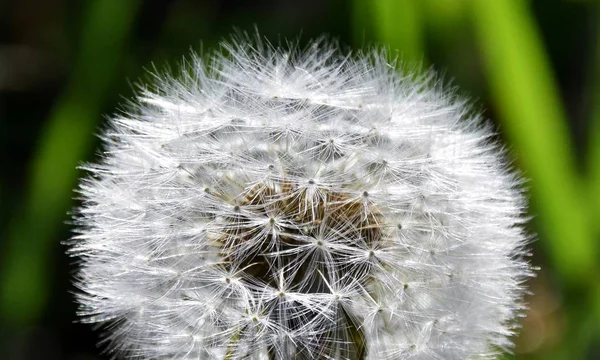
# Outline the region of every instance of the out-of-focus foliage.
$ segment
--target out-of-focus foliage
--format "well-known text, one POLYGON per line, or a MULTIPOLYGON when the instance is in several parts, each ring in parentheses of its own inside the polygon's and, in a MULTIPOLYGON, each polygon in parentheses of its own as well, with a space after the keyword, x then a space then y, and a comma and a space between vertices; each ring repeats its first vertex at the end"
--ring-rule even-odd
POLYGON ((115 73, 115 68, 122 59, 125 39, 129 36, 133 19, 137 11, 138 1, 117 2, 109 0, 92 2, 84 15, 82 27, 82 41, 64 93, 60 94, 49 114, 49 120, 43 127, 32 159, 30 180, 28 192, 24 195, 22 213, 15 219, 8 232, 4 269, 0 292, 0 311, 9 314, 11 319, 21 322, 31 322, 39 318, 49 291, 49 282, 45 278, 52 262, 48 255, 48 248, 53 246, 54 235, 64 218, 64 212, 70 202, 77 175, 76 166, 87 154, 91 145, 89 140, 95 129, 102 102, 110 91, 111 81, 115 73))
POLYGON ((518 168, 531 180, 527 183, 532 205, 531 232, 540 234, 532 247, 532 262, 542 268, 531 284, 530 308, 512 357, 520 359, 592 359, 600 357, 600 262, 599 257, 600 215, 600 3, 507 0, 304 0, 204 0, 85 0, 23 0, 0 2, 0 140, 2 144, 0 190, 0 358, 23 359, 102 358, 95 345, 96 337, 88 326, 74 323, 76 310, 70 297, 72 264, 60 242, 70 237, 67 212, 73 206, 72 191, 78 175, 75 165, 93 158, 98 143, 93 134, 103 125, 103 114, 108 114, 134 92, 131 83, 147 75, 140 69, 176 65, 189 51, 212 48, 235 27, 252 32, 255 26, 273 42, 298 39, 301 44, 325 32, 353 49, 379 44, 397 51, 410 69, 432 65, 477 103, 487 117, 494 121, 518 168))

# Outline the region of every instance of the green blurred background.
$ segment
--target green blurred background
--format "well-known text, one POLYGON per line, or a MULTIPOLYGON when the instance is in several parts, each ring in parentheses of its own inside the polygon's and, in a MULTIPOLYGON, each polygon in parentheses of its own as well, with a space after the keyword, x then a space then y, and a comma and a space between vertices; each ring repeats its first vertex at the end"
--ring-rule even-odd
POLYGON ((93 158, 100 141, 95 137, 106 117, 134 93, 132 84, 148 75, 145 69, 174 67, 192 50, 209 52, 236 27, 253 32, 254 25, 271 40, 300 38, 301 45, 324 33, 355 49, 378 44, 394 49, 407 63, 433 67, 460 88, 497 127, 516 165, 527 176, 531 205, 531 232, 540 234, 532 247, 532 262, 541 268, 539 276, 528 283, 535 296, 527 297, 530 307, 514 352, 505 358, 530 359, 600 359, 600 4, 596 2, 537 0, 146 0, 0 0, 0 172, 0 359, 107 359, 96 346, 98 338, 89 325, 77 324, 70 280, 74 269, 73 260, 64 255, 63 241, 70 237, 69 211, 75 203, 72 191, 80 174, 75 167, 93 158))

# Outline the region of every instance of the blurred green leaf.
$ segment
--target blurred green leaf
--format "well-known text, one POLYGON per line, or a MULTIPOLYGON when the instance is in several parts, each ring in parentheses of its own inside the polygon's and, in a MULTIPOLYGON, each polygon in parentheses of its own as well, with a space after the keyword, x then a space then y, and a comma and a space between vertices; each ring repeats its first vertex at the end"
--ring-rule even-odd
POLYGON ((428 25, 426 26, 434 30, 436 37, 456 36, 456 29, 461 21, 464 20, 464 14, 468 3, 463 1, 449 0, 421 0, 420 2, 423 8, 423 21, 428 25))
MULTIPOLYGON (((590 127, 587 154, 587 172, 588 186, 591 202, 591 210, 595 219, 600 215, 600 31, 600 27, 597 27, 595 49, 595 53, 591 61, 589 82, 587 89, 591 106, 590 113, 590 127)), ((587 317, 593 320, 594 325, 593 332, 595 338, 590 339, 590 342, 595 341, 600 344, 600 281, 594 278, 592 301, 592 316, 587 317)), ((597 240, 600 235, 600 221, 596 221, 595 234, 597 240)), ((600 6, 596 10, 596 15, 600 17, 600 6)))
POLYGON ((370 13, 370 6, 368 2, 360 0, 354 0, 352 3, 352 27, 355 46, 360 47, 358 48, 366 46, 367 37, 367 33, 371 32, 371 26, 373 22, 372 17, 370 13))
MULTIPOLYGON (((589 183, 589 187, 592 203, 592 210, 596 216, 600 216, 600 30, 596 35, 596 51, 595 55, 592 59, 592 67, 590 70, 590 82, 587 89, 591 103, 590 132, 587 156, 587 167, 589 183)), ((596 222, 596 236, 600 235, 600 222, 596 222)))
POLYGON ((391 55, 394 56, 394 51, 398 50, 400 60, 411 65, 424 63, 423 34, 420 7, 418 2, 410 0, 381 0, 368 2, 361 0, 354 0, 354 29, 360 29, 366 32, 373 31, 377 45, 388 46, 392 51, 391 55))
POLYGON ((6 251, 3 255, 2 278, 0 290, 0 314, 3 318, 23 324, 30 323, 39 318, 45 306, 50 286, 51 277, 48 270, 53 268, 51 249, 61 223, 65 221, 78 173, 76 167, 89 151, 91 136, 100 117, 99 113, 115 73, 140 2, 136 0, 121 1, 105 0, 89 1, 81 33, 79 55, 66 92, 56 104, 45 129, 42 133, 31 171, 28 197, 20 212, 14 216, 8 234, 6 251))
POLYGON ((530 186, 533 197, 532 201, 543 227, 542 241, 548 250, 550 258, 567 285, 583 287, 588 286, 590 279, 594 278, 597 247, 590 227, 591 215, 582 190, 583 183, 577 175, 572 145, 567 126, 566 118, 540 38, 528 8, 528 3, 518 0, 495 1, 473 0, 472 16, 486 69, 492 95, 504 128, 525 171, 525 176, 531 179, 530 186))

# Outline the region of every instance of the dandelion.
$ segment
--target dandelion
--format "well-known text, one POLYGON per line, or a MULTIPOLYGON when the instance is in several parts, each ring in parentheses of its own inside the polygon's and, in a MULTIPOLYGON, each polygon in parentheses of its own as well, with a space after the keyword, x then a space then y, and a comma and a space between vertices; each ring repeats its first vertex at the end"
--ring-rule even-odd
POLYGON ((342 56, 330 42, 316 41, 303 51, 296 46, 276 47, 260 39, 241 36, 225 43, 207 62, 195 57, 184 64, 180 76, 156 75, 156 86, 141 87, 129 110, 113 117, 102 137, 105 147, 101 162, 83 167, 90 175, 79 184, 83 202, 75 219, 78 227, 69 252, 81 260, 76 282, 83 321, 103 325, 107 350, 118 356, 140 359, 488 359, 510 348, 516 318, 522 311, 523 282, 531 275, 524 248, 528 238, 523 229, 525 201, 520 189, 521 179, 510 170, 489 126, 455 92, 444 90, 430 72, 420 76, 400 73, 382 50, 342 56))

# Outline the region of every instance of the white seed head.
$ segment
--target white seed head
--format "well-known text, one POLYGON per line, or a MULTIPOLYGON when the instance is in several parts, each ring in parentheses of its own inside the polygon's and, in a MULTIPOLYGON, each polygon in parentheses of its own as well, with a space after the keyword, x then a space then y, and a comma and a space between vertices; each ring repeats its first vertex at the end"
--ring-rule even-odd
POLYGON ((473 359, 491 358, 510 347, 517 315, 522 311, 523 280, 532 275, 523 250, 528 238, 522 227, 525 203, 519 177, 510 171, 489 127, 460 98, 438 86, 434 75, 400 74, 382 51, 342 56, 329 42, 316 41, 303 51, 292 45, 281 49, 256 38, 239 37, 227 43, 206 62, 193 56, 179 76, 156 75, 156 88, 142 87, 130 110, 112 118, 102 137, 106 148, 100 163, 83 167, 90 175, 79 184, 83 202, 76 217, 78 232, 69 251, 81 261, 76 283, 81 290, 78 299, 84 320, 104 325, 109 350, 127 357, 143 359, 473 359))

